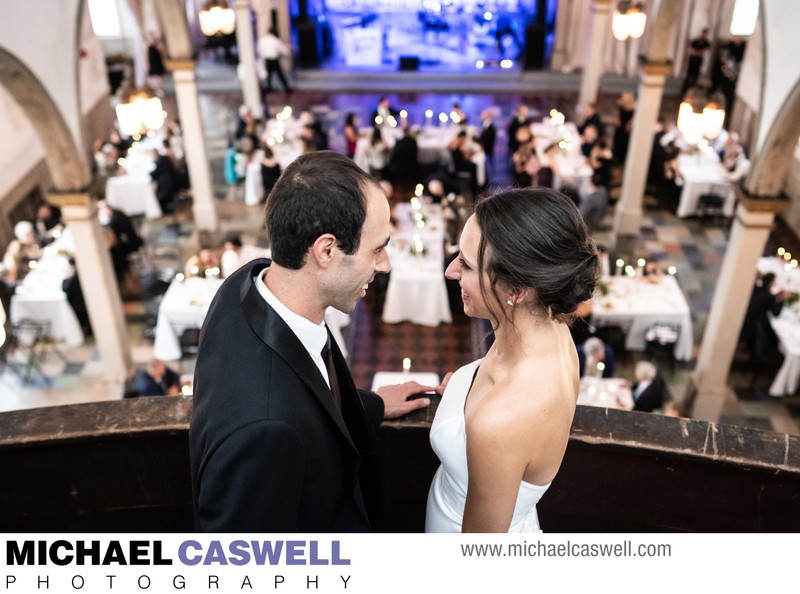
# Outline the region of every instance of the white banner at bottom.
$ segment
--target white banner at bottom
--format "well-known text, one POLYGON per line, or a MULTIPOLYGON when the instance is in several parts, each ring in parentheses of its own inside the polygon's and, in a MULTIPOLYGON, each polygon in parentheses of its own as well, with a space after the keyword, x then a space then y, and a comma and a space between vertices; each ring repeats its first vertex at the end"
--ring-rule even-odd
POLYGON ((426 535, 419 534, 297 535, 231 534, 207 535, 181 534, 113 535, 11 534, 2 536, 0 592, 27 594, 37 592, 142 593, 275 592, 286 593, 313 592, 394 593, 495 592, 499 593, 552 591, 601 593, 701 591, 704 587, 720 591, 782 591, 794 581, 794 557, 800 548, 800 534, 632 534, 426 535))

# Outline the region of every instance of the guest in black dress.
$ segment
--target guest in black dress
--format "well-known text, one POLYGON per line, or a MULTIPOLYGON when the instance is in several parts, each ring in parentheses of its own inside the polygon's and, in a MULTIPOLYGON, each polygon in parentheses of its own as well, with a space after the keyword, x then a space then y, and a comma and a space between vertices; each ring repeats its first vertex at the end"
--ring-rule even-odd
POLYGON ((262 181, 264 189, 262 202, 266 201, 268 196, 281 174, 281 168, 275 157, 273 151, 267 146, 262 147, 263 157, 261 167, 262 181))

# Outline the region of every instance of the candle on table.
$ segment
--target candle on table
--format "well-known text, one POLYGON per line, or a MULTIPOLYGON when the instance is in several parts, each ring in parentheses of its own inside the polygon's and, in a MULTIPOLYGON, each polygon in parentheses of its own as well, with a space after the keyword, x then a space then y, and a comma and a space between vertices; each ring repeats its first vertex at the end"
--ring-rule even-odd
POLYGON ((411 363, 411 359, 407 357, 405 358, 404 358, 402 362, 403 372, 404 375, 408 375, 410 373, 411 363))

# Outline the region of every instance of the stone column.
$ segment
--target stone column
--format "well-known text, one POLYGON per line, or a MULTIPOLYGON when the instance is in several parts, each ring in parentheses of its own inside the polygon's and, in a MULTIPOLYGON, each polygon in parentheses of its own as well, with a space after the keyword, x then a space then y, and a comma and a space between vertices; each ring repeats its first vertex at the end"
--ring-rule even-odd
POLYGON ((110 399, 120 399, 123 395, 124 383, 132 371, 130 344, 126 329, 121 299, 103 230, 97 219, 95 204, 87 193, 52 193, 47 196, 49 202, 61 208, 63 218, 73 237, 77 273, 85 294, 88 313, 101 359, 110 399))
POLYGON ((572 4, 573 0, 560 0, 558 4, 553 54, 551 60, 551 70, 558 72, 563 71, 568 65, 568 35, 569 27, 572 16, 572 4))
POLYGON ((666 77, 671 72, 672 66, 665 63, 644 63, 642 77, 639 85, 637 103, 633 119, 628 149, 625 162, 620 198, 616 208, 613 232, 614 243, 618 243, 619 235, 638 236, 642 214, 642 201, 646 184, 652 150, 653 141, 666 77))
POLYGON ((593 0, 592 6, 593 16, 590 50, 588 58, 581 77, 581 86, 579 96, 579 104, 592 103, 596 101, 602 69, 604 50, 606 40, 611 34, 611 15, 612 5, 611 0, 593 0))
POLYGON ((236 34, 240 67, 243 72, 243 79, 242 83, 244 103, 256 118, 262 118, 260 90, 256 67, 254 41, 254 32, 252 24, 249 0, 235 0, 236 28, 236 34))
POLYGON ((199 107, 194 60, 168 60, 167 64, 173 75, 176 97, 184 138, 184 148, 193 201, 193 212, 196 229, 206 231, 216 231, 218 227, 218 220, 214 203, 210 167, 206 147, 204 131, 199 107))
POLYGON ((717 422, 727 399, 732 398, 731 392, 726 383, 756 276, 757 262, 762 253, 772 228, 775 214, 782 211, 788 204, 788 200, 779 197, 769 198, 753 198, 741 187, 737 185, 736 190, 739 200, 725 257, 723 261, 705 328, 696 367, 691 379, 690 392, 694 392, 692 418, 713 422, 717 422))
MULTIPOLYGON (((275 0, 275 7, 277 14, 277 21, 276 25, 278 29, 279 37, 291 48, 291 24, 288 0, 275 0)), ((282 59, 287 67, 287 74, 293 67, 293 57, 291 53, 282 59)))

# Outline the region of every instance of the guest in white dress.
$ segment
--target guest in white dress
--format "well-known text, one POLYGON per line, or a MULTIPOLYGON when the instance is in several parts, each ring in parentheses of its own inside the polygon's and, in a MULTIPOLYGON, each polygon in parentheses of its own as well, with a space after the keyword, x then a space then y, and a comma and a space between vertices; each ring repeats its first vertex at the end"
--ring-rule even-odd
POLYGON ((468 219, 459 242, 460 254, 447 268, 446 277, 459 282, 466 315, 490 320, 496 337, 485 358, 461 368, 449 380, 431 429, 431 443, 441 462, 429 491, 426 520, 427 532, 539 532, 536 504, 558 472, 565 451, 579 391, 579 364, 568 326, 579 304, 592 296, 599 273, 598 252, 575 205, 564 194, 545 188, 524 188, 499 192, 476 204, 475 214, 468 219))

